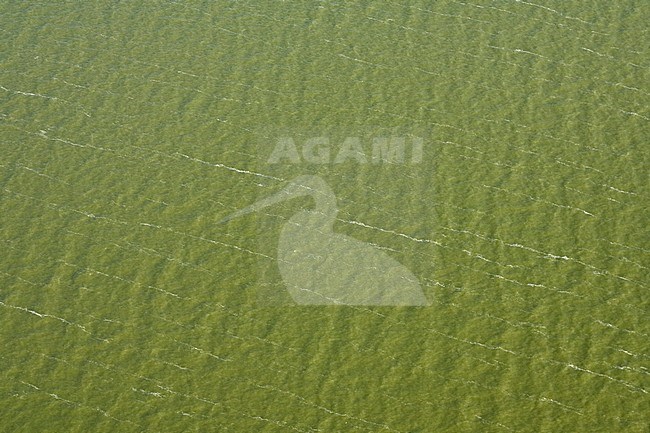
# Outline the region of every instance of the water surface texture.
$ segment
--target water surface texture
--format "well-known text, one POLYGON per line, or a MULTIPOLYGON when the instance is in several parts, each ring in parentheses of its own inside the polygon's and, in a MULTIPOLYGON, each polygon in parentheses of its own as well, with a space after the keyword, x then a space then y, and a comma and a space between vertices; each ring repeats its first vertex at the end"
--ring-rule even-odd
MULTIPOLYGON (((648 291, 650 286, 649 187, 650 4, 643 0, 591 1, 530 0, 404 1, 294 1, 2 2, 0 14, 0 432, 302 432, 432 433, 436 432, 647 432, 650 395, 650 337, 648 291), (311 232, 312 239, 335 235, 381 257, 368 279, 408 275, 419 296, 416 306, 368 305, 353 296, 355 305, 299 305, 292 296, 305 272, 278 265, 278 252, 293 259, 300 248, 299 216, 315 215, 315 194, 302 194, 230 220, 226 218, 277 193, 301 175, 320 179, 336 199, 331 231, 311 232), (373 137, 405 137, 405 160, 373 158, 373 137), (294 139, 298 158, 269 158, 282 137, 294 139), (348 137, 358 137, 363 156, 335 160, 348 137), (328 137, 330 154, 311 154, 303 145, 313 137, 328 137), (421 161, 410 145, 422 138, 421 161)), ((350 254, 314 277, 319 285, 350 283, 351 294, 363 275, 353 272, 360 254, 350 254)))

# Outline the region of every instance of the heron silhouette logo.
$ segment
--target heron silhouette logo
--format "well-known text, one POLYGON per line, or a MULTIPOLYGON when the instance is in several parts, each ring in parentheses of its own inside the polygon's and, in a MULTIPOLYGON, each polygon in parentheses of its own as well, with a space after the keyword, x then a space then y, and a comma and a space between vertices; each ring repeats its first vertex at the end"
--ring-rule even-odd
POLYGON ((416 277, 404 266, 373 245, 333 231, 333 225, 338 211, 335 196, 329 185, 320 176, 304 175, 294 179, 282 190, 226 217, 220 222, 225 222, 286 200, 302 196, 312 196, 316 206, 310 210, 300 210, 285 223, 281 231, 277 251, 277 261, 280 274, 289 293, 298 305, 355 305, 418 306, 429 305, 416 277))

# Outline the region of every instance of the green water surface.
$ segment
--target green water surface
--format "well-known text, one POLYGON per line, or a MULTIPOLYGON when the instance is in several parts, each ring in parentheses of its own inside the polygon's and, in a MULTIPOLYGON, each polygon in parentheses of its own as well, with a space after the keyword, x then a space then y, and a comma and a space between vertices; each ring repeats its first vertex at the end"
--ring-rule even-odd
POLYGON ((146 2, 90 1, 1 2, 0 13, 0 431, 33 433, 110 432, 568 432, 648 432, 650 407, 649 236, 649 4, 644 0, 590 1, 531 0, 403 1, 150 1, 146 2), (317 175, 329 184, 339 201, 335 231, 379 248, 414 273, 431 305, 425 307, 303 306, 293 304, 275 262, 281 228, 295 213, 312 205, 305 196, 220 225, 219 220, 271 193, 302 174, 317 175), (294 136, 298 145, 311 136, 332 137, 332 159, 344 137, 391 133, 424 137, 421 163, 267 163, 278 136, 294 136))

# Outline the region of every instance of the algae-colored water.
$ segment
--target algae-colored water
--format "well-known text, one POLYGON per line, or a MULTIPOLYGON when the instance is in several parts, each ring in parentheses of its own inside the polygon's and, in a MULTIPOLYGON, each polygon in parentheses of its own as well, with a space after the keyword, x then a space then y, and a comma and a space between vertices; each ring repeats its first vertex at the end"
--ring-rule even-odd
MULTIPOLYGON (((650 382, 648 169, 650 50, 647 43, 650 8, 646 1, 465 1, 131 2, 4 2, 0 8, 0 320, 0 431, 5 432, 601 432, 648 432, 650 382), (301 174, 319 177, 334 191, 338 212, 332 231, 381 251, 415 275, 429 306, 301 305, 292 298, 276 260, 282 230, 300 210, 314 208, 311 197, 299 197, 220 224, 226 216, 278 191, 301 174), (268 163, 279 139, 292 137, 299 153, 309 138, 329 137, 331 158, 321 164, 304 156, 268 163), (408 138, 404 162, 372 161, 372 139, 390 135, 408 138), (359 137, 365 157, 334 161, 347 137, 359 137), (419 136, 423 141, 422 160, 412 163, 409 143, 419 136)), ((339 262, 343 273, 355 268, 356 259, 339 262)), ((329 275, 315 274, 315 284, 329 284, 329 275)))

